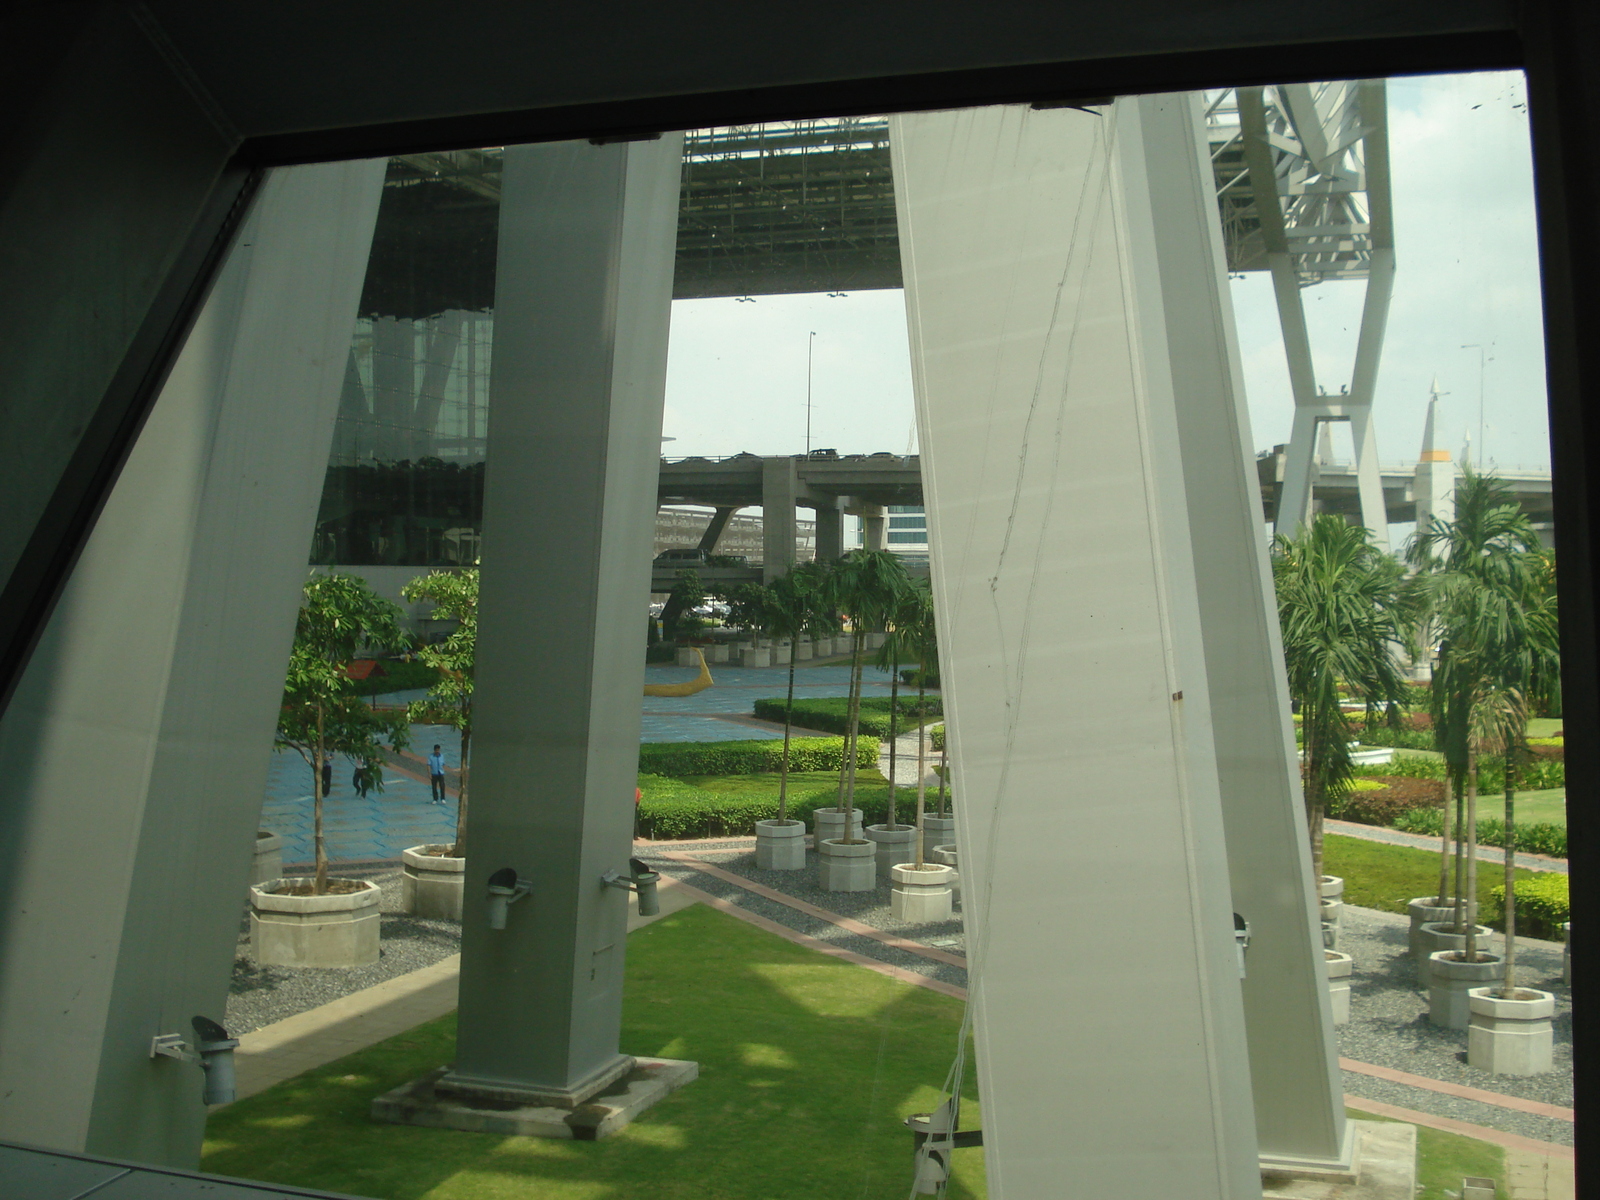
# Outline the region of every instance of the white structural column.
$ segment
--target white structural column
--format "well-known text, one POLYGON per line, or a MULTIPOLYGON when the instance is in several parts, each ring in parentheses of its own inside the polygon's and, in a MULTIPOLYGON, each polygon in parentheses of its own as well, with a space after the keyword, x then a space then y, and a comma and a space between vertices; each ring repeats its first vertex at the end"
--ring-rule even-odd
POLYGON ((1159 335, 1162 312, 1141 302, 1157 273, 1147 203, 1127 203, 1143 171, 1138 102, 1123 101, 1094 113, 1009 107, 896 117, 891 134, 946 701, 950 707, 989 1194, 1017 1199, 1063 1193, 1150 1200, 1258 1197, 1260 1184, 1224 835, 1169 357, 1159 335))
MULTIPOLYGON (((1268 559, 1260 533, 1258 493, 1230 299, 1224 290, 1225 260, 1198 95, 1170 94, 1140 99, 1145 171, 1158 276, 1140 273, 1141 315, 1160 307, 1163 321, 1142 321, 1147 347, 1156 348, 1162 328, 1174 383, 1177 422, 1229 860, 1233 905, 1250 924, 1251 940, 1243 991, 1259 1145, 1264 1163, 1348 1164, 1341 1082, 1333 1036, 1312 869, 1268 559)), ((1129 174, 1130 207, 1140 194, 1129 174)))
POLYGON ((0 875, 0 1138, 170 1165, 195 1166, 205 1119, 199 1068, 150 1053, 151 1038, 169 1032, 193 1040, 192 1016, 222 1018, 285 668, 384 171, 380 161, 284 169, 270 175, 119 479, 0 729, 0 759, 7 763, 0 875))
POLYGON ((468 830, 456 1084, 571 1101, 629 1064, 618 1048, 628 893, 601 884, 606 871, 628 872, 643 679, 642 638, 638 618, 648 598, 681 160, 681 136, 598 147, 583 141, 506 149, 504 164, 486 489, 472 806, 468 830), (488 876, 507 866, 531 884, 531 895, 510 905, 504 930, 488 928, 485 901, 488 876))

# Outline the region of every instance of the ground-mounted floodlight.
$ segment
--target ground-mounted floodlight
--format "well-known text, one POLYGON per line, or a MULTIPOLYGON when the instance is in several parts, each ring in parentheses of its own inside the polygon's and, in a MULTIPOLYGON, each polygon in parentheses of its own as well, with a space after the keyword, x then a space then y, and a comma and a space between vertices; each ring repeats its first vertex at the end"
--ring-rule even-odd
POLYGON ((506 928, 507 916, 509 905, 528 895, 531 890, 531 883, 519 878, 514 868, 506 867, 493 872, 488 881, 487 912, 488 924, 491 929, 502 930, 506 928))
POLYGON ((629 858, 630 875, 624 876, 615 870, 606 872, 602 877, 603 885, 636 892, 638 897, 638 912, 640 916, 653 916, 659 914, 659 903, 657 897, 657 887, 660 876, 638 858, 629 858))
POLYGON ((198 1065, 204 1072, 203 1102, 209 1106, 231 1103, 237 1096, 233 1053, 239 1044, 237 1039, 230 1037, 223 1026, 207 1017, 196 1015, 191 1022, 195 1035, 195 1044, 192 1049, 179 1034, 163 1034, 152 1037, 149 1057, 170 1057, 198 1065))

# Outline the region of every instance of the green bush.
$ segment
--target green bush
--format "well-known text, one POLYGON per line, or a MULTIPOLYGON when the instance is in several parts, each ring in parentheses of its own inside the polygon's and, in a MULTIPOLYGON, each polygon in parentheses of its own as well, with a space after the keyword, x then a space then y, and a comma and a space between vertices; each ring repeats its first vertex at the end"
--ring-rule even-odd
MULTIPOLYGON (((848 731, 848 699, 844 697, 795 700, 792 708, 794 724, 807 728, 842 734, 848 731)), ((890 733, 890 699, 886 697, 862 697, 858 727, 861 735, 886 739, 890 733)), ((905 732, 915 727, 915 716, 918 710, 916 696, 901 695, 897 707, 899 715, 895 727, 898 732, 905 732)), ((753 711, 756 718, 777 723, 784 721, 784 703, 781 697, 755 701, 753 711)), ((923 709, 928 716, 937 717, 943 713, 940 697, 928 696, 923 709)))
MULTIPOLYGON (((1555 823, 1538 822, 1519 825, 1517 829, 1517 851, 1566 858, 1568 852, 1566 827, 1555 823)), ((1413 809, 1393 821, 1393 827, 1404 832, 1428 836, 1442 836, 1443 818, 1441 809, 1413 809)), ((1501 847, 1505 845, 1505 827, 1502 818, 1490 817, 1478 821, 1477 840, 1482 845, 1501 847)))
POLYGON ((1435 781, 1400 777, 1390 777, 1386 779, 1356 779, 1352 791, 1333 799, 1329 805, 1329 815, 1335 818, 1368 825, 1390 826, 1412 810, 1437 807, 1442 801, 1439 786, 1435 781))
POLYGON ((366 679, 353 681, 351 688, 353 695, 370 696, 402 691, 432 688, 440 680, 437 669, 419 660, 408 662, 398 659, 383 659, 380 664, 385 674, 380 675, 375 672, 366 679))
POLYGON ((1352 734, 1364 745, 1423 750, 1436 750, 1433 733, 1429 730, 1397 729, 1379 724, 1355 730, 1352 734))
MULTIPOLYGON (((1353 769, 1356 776, 1404 776, 1416 778, 1443 779, 1447 777, 1446 764, 1441 757, 1422 757, 1404 756, 1386 764, 1360 764, 1353 769)), ((1526 765, 1518 780, 1518 791, 1536 791, 1565 787, 1564 762, 1554 759, 1537 759, 1526 765)), ((1480 759, 1479 782, 1480 792, 1485 794, 1504 792, 1504 768, 1502 759, 1495 755, 1485 755, 1480 759)))
MULTIPOLYGON (((770 795, 724 794, 698 789, 678 779, 641 772, 638 784, 644 795, 638 807, 637 827, 639 835, 656 840, 681 840, 708 837, 752 835, 756 821, 777 817, 776 780, 770 795)), ((816 809, 835 807, 838 798, 835 786, 790 791, 788 807, 789 817, 810 823, 816 809)), ((887 816, 887 788, 882 785, 857 786, 855 806, 862 810, 867 824, 884 821, 887 816)))
MULTIPOLYGON (((724 775, 777 772, 781 769, 783 740, 775 739, 699 742, 648 743, 640 745, 639 770, 648 774, 668 776, 724 775)), ((796 771, 840 770, 843 764, 845 739, 838 737, 791 738, 790 769, 796 771)), ((863 738, 858 742, 857 767, 877 767, 880 746, 875 738, 863 738)))
MULTIPOLYGON (((1547 872, 1534 875, 1531 879, 1519 881, 1516 886, 1516 912, 1518 929, 1533 936, 1559 940, 1562 936, 1560 925, 1570 921, 1569 880, 1567 874, 1547 872)), ((1491 889, 1490 919, 1503 928, 1505 893, 1504 884, 1491 889)))
MULTIPOLYGON (((903 669, 900 673, 901 678, 905 685, 913 688, 917 687, 920 673, 916 667, 903 669)), ((937 668, 925 673, 923 686, 932 689, 940 688, 940 678, 937 668)))
POLYGON ((676 659, 677 646, 674 642, 661 641, 648 646, 646 652, 646 664, 669 664, 674 663, 676 659))

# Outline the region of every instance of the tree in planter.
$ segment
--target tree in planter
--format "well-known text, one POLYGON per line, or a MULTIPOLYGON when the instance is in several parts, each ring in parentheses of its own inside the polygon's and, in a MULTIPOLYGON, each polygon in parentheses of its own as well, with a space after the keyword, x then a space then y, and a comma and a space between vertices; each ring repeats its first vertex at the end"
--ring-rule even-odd
POLYGON ((410 704, 407 717, 414 722, 447 725, 457 730, 459 737, 458 807, 454 842, 448 849, 448 857, 464 857, 468 814, 468 792, 475 678, 476 620, 479 589, 479 568, 475 567, 457 571, 440 571, 412 580, 402 590, 403 597, 411 602, 424 601, 433 603, 432 620, 456 620, 457 628, 441 643, 421 649, 417 657, 439 672, 439 679, 424 699, 410 704))
MULTIPOLYGON (((1417 606, 1440 636, 1438 661, 1429 693, 1435 743, 1444 758, 1455 804, 1454 869, 1455 931, 1468 936, 1470 949, 1475 950, 1476 913, 1469 877, 1475 875, 1476 805, 1482 730, 1498 726, 1479 715, 1486 698, 1515 689, 1525 702, 1529 686, 1554 674, 1559 660, 1553 589, 1547 585, 1547 562, 1532 528, 1505 484, 1467 468, 1456 490, 1454 520, 1436 520, 1418 533, 1406 555, 1419 572, 1410 584, 1417 606)), ((1442 904, 1451 884, 1451 824, 1447 805, 1437 900, 1442 904)))
MULTIPOLYGON (((899 830, 897 792, 897 748, 900 676, 902 662, 920 660, 919 643, 923 625, 931 618, 931 595, 927 587, 913 580, 908 580, 908 584, 898 597, 895 606, 888 616, 886 636, 875 661, 877 666, 888 670, 891 676, 889 746, 888 827, 899 830)), ((917 726, 921 731, 924 715, 925 691, 919 670, 917 726)), ((919 750, 919 803, 923 792, 920 781, 924 766, 919 750)), ((918 865, 921 866, 919 838, 918 843, 918 865)), ((921 826, 920 805, 917 827, 921 826)))
POLYGON ((690 618, 685 615, 704 601, 705 591, 698 572, 691 569, 676 571, 675 580, 662 613, 662 623, 669 636, 676 639, 690 628, 690 618))
POLYGON ((1353 775, 1349 745, 1353 734, 1341 707, 1340 683, 1370 707, 1382 707, 1396 722, 1406 691, 1391 648, 1403 640, 1407 614, 1399 595, 1400 565, 1373 544, 1368 531, 1333 515, 1321 515, 1292 539, 1281 535, 1274 541, 1272 564, 1289 690, 1302 718, 1304 793, 1315 879, 1323 878, 1323 818, 1329 802, 1349 791, 1353 775))
POLYGON ((810 562, 796 565, 766 588, 766 607, 761 618, 766 632, 779 639, 787 638, 790 644, 787 689, 784 713, 784 739, 780 768, 780 784, 777 821, 787 822, 787 792, 790 757, 797 647, 802 638, 829 627, 830 615, 824 605, 826 570, 821 564, 810 562))
POLYGON ((340 753, 359 764, 374 790, 383 791, 384 743, 396 750, 404 748, 410 737, 406 714, 375 711, 358 695, 345 667, 364 649, 392 649, 405 644, 398 607, 374 594, 363 580, 346 574, 315 574, 305 583, 275 740, 277 747, 294 749, 312 767, 314 784, 315 895, 328 893, 328 867, 323 828, 324 797, 320 767, 327 753, 340 753))
POLYGON ((890 552, 878 550, 856 550, 828 564, 826 606, 849 615, 852 631, 852 650, 845 755, 841 771, 838 810, 844 814, 843 842, 854 842, 853 818, 863 659, 865 634, 871 626, 886 623, 910 583, 902 562, 890 552))
MULTIPOLYGON (((901 609, 899 615, 906 623, 906 646, 917 662, 918 700, 917 704, 918 730, 916 830, 914 865, 920 870, 925 864, 926 753, 928 735, 926 725, 926 687, 929 663, 937 661, 936 630, 931 592, 926 586, 914 586, 909 593, 912 598, 901 609)), ((941 772, 940 803, 943 808, 944 778, 941 772)))

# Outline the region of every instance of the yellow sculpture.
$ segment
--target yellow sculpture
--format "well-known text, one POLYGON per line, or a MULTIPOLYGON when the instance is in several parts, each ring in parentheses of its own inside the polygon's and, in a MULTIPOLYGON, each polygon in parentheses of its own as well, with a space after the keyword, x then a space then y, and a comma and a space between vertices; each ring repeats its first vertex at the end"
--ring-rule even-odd
POLYGON ((699 661, 700 673, 696 678, 682 683, 670 684, 644 684, 644 694, 646 696, 671 697, 683 697, 695 694, 713 685, 713 680, 702 651, 697 646, 694 650, 699 661))

